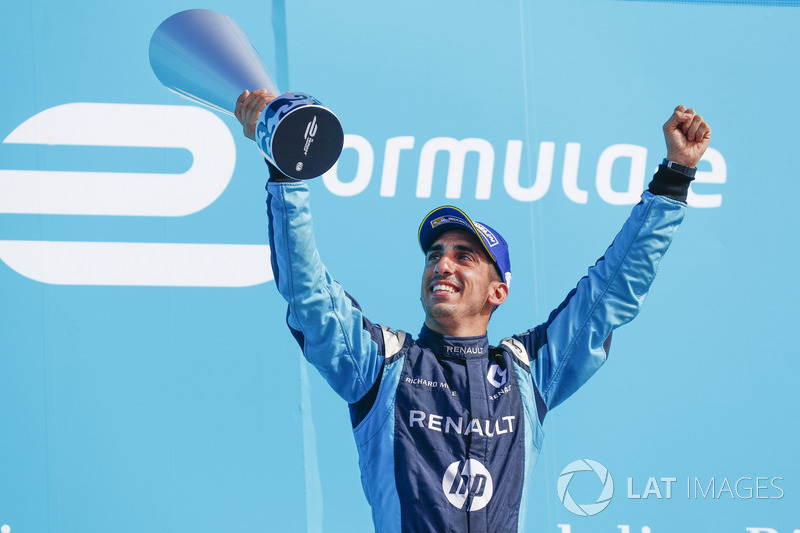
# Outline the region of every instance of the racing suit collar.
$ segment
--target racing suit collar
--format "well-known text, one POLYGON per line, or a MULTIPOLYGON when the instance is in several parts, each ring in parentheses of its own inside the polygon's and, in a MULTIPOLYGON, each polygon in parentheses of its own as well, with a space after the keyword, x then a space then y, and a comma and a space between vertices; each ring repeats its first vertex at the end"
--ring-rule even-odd
POLYGON ((423 324, 417 341, 429 348, 438 356, 466 359, 481 358, 487 356, 489 351, 488 339, 486 334, 480 336, 464 337, 458 337, 442 335, 432 330, 423 324))

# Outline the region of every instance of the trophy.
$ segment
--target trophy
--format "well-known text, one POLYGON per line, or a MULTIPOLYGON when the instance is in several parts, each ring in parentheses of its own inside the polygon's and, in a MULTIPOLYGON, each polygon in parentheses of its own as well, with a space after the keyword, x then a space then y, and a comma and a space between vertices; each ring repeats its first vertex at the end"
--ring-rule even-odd
MULTIPOLYGON (((192 9, 177 13, 166 19, 155 31, 150 42, 149 54, 151 66, 156 76, 164 86, 181 96, 233 116, 237 99, 244 90, 266 89, 275 95, 280 93, 248 37, 235 21, 221 13, 204 9, 192 9)), ((335 164, 343 148, 344 134, 338 118, 315 98, 304 93, 290 92, 277 97, 261 112, 256 129, 256 143, 265 157, 283 173, 296 179, 307 179, 321 175, 335 164)))

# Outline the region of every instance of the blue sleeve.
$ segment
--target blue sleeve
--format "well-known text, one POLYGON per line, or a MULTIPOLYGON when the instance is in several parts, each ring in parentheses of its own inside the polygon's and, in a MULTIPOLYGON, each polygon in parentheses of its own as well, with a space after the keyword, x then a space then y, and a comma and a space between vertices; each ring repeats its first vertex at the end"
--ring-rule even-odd
POLYGON ((308 361, 315 366, 335 391, 350 404, 355 403, 366 395, 376 381, 382 368, 384 344, 380 327, 372 324, 363 316, 357 304, 330 275, 320 260, 313 233, 313 226, 309 205, 309 191, 306 182, 279 182, 271 181, 267 183, 270 249, 273 273, 279 291, 288 304, 287 323, 308 361))
POLYGON ((632 320, 638 313, 664 256, 685 213, 686 205, 678 200, 646 191, 607 251, 578 283, 558 308, 553 311, 546 322, 527 332, 514 337, 523 343, 530 356, 532 378, 540 392, 548 410, 560 404, 589 379, 606 360, 612 331, 632 320))

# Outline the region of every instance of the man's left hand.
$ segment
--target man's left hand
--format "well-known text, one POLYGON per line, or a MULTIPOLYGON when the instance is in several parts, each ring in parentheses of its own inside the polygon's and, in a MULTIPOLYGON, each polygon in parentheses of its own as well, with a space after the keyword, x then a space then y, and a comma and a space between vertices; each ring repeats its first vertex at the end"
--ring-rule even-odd
POLYGON ((687 109, 682 105, 678 105, 672 115, 664 125, 663 129, 668 151, 666 159, 685 166, 695 168, 698 162, 705 152, 709 144, 711 132, 710 126, 692 109, 687 109))

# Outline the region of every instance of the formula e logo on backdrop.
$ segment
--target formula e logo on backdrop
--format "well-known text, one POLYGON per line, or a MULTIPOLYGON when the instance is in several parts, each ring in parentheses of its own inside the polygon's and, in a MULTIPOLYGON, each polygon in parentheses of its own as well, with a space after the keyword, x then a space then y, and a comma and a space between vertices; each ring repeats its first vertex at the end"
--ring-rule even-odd
MULTIPOLYGON (((188 150, 193 158, 191 168, 180 174, 22 170, 0 170, 0 213, 59 215, 79 215, 180 217, 192 214, 212 204, 224 191, 232 177, 236 159, 235 145, 229 129, 215 114, 200 107, 94 103, 72 103, 46 109, 23 122, 2 141, 17 144, 180 148, 188 150)), ((0 241, 0 259, 19 274, 44 283, 74 285, 120 285, 234 287, 257 285, 274 279, 269 264, 269 247, 264 245, 40 241, 0 241)))
POLYGON ((475 459, 469 459, 465 461, 456 461, 450 465, 443 476, 442 485, 443 491, 449 502, 458 509, 464 508, 465 503, 469 502, 467 506, 467 511, 476 511, 484 508, 492 498, 493 492, 493 483, 491 475, 484 465, 475 459))
MULTIPOLYGON (((451 199, 461 198, 466 176, 474 173, 466 170, 467 154, 477 155, 478 161, 474 192, 474 199, 487 200, 500 189, 495 185, 496 147, 484 138, 469 138, 435 137, 425 141, 417 155, 409 152, 417 145, 415 136, 390 137, 385 143, 382 171, 375 168, 376 153, 368 139, 358 135, 345 134, 343 150, 354 150, 357 160, 355 173, 340 179, 339 162, 323 175, 323 182, 331 193, 340 196, 352 196, 364 193, 374 178, 380 178, 380 197, 396 197, 400 166, 416 168, 416 198, 431 198, 438 154, 448 154, 445 197, 451 199)), ((499 165, 502 169, 502 187, 509 198, 521 202, 536 202, 559 188, 572 203, 585 204, 589 201, 589 188, 593 183, 600 200, 611 205, 632 205, 638 202, 647 178, 648 152, 647 147, 628 144, 613 144, 603 150, 595 164, 581 159, 581 143, 569 142, 564 145, 561 187, 550 185, 560 180, 554 173, 557 143, 544 141, 539 144, 537 164, 526 173, 521 172, 523 141, 511 139, 506 142, 504 162, 499 165), (628 169, 627 186, 620 187, 611 174, 618 174, 621 168, 628 169), (586 171, 587 163, 594 178, 579 180, 579 167, 586 171)), ((719 151, 709 147, 702 159, 709 170, 698 171, 693 184, 725 184, 727 177, 726 161, 719 151)), ((690 187, 687 200, 688 206, 712 208, 721 206, 722 194, 698 194, 690 187)), ((525 149, 529 160, 536 152, 536 146, 525 149)))
POLYGON ((613 480, 607 469, 601 464, 592 460, 584 459, 572 462, 563 470, 558 479, 557 488, 559 499, 568 511, 580 516, 592 516, 601 512, 609 505, 614 492, 613 480), (602 484, 602 490, 595 503, 579 504, 574 501, 568 489, 576 473, 594 471, 602 484))

